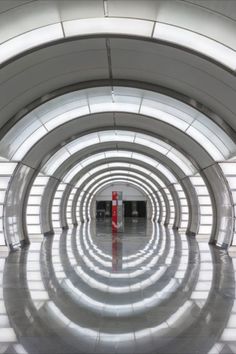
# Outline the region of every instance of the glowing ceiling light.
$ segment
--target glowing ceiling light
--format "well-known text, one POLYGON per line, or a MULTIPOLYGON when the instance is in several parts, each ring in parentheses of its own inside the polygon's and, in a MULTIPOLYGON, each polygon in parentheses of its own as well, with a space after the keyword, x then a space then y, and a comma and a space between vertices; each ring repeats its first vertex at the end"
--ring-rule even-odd
POLYGON ((81 35, 102 34, 107 33, 129 35, 133 35, 147 37, 151 37, 152 32, 154 23, 150 21, 133 19, 119 18, 115 18, 108 17, 104 18, 94 18, 65 21, 63 23, 64 30, 66 37, 76 36, 81 35))
POLYGON ((19 35, 5 42, 0 45, 0 64, 19 54, 25 51, 43 44, 57 40, 63 38, 63 33, 61 23, 54 24, 38 28, 25 33, 19 35))
POLYGON ((161 23, 156 23, 153 36, 154 38, 158 39, 183 46, 192 50, 200 53, 213 59, 214 60, 219 62, 226 66, 232 70, 236 71, 236 52, 232 49, 219 42, 200 34, 187 29, 167 24, 161 23))

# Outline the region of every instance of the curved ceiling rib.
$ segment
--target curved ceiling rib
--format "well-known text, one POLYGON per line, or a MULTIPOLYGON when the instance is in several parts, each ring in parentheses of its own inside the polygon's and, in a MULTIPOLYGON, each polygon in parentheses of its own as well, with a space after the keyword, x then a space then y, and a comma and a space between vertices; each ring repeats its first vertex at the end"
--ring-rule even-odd
POLYGON ((5 136, 0 143, 0 156, 11 160, 18 161, 22 159, 32 147, 38 141, 59 126, 77 118, 86 115, 102 112, 123 112, 139 114, 150 117, 164 122, 182 131, 193 139, 203 147, 210 155, 216 161, 224 160, 232 156, 235 152, 235 145, 231 138, 218 126, 207 117, 195 109, 177 100, 161 94, 139 89, 123 87, 100 87, 73 92, 52 100, 31 112, 14 125, 5 136))
MULTIPOLYGON (((74 179, 67 186, 62 180, 59 185, 57 180, 55 180, 56 184, 48 184, 48 185, 44 192, 46 201, 44 201, 42 209, 48 210, 50 204, 51 206, 50 198, 54 198, 56 204, 52 203, 55 219, 53 223, 54 227, 59 227, 60 223, 58 222, 59 218, 59 210, 58 203, 60 199, 66 198, 64 195, 70 193, 73 194, 73 200, 75 191, 73 190, 79 191, 83 189, 83 185, 87 184, 90 178, 93 179, 93 174, 98 174, 98 175, 104 171, 111 171, 115 168, 122 168, 126 171, 130 170, 132 174, 132 170, 136 171, 136 174, 143 175, 147 178, 153 180, 154 183, 157 183, 157 194, 159 189, 163 193, 165 186, 163 182, 155 173, 155 169, 150 165, 147 167, 150 169, 146 169, 141 166, 125 162, 111 162, 107 160, 105 166, 103 160, 101 160, 101 165, 97 165, 98 161, 97 161, 91 165, 90 169, 88 169, 89 165, 83 168, 74 179), (71 183, 76 187, 71 190, 71 183), (98 167, 92 167, 95 163, 98 167), (88 172, 83 172, 86 170, 88 172)), ((44 226, 45 225, 49 225, 50 223, 47 218, 43 218, 43 226, 43 230, 47 231, 44 226)), ((197 202, 193 196, 191 201, 194 207, 197 205, 197 202)), ((180 185, 175 184, 175 185, 180 193, 183 193, 180 185)), ((165 183, 169 184, 168 180, 162 175, 165 183)), ((67 225, 66 221, 62 222, 61 226, 65 226, 67 225)), ((40 180, 39 184, 43 183, 40 180)), ((197 212, 192 214, 197 215, 197 212)), ((159 198, 162 198, 161 194, 159 198)), ((76 221, 72 222, 76 224, 76 221)))
POLYGON ((161 154, 165 155, 180 167, 186 175, 193 175, 197 170, 193 165, 191 161, 175 148, 161 140, 153 137, 146 134, 136 133, 132 131, 110 130, 108 131, 100 131, 97 133, 91 133, 78 138, 71 142, 65 145, 54 154, 41 168, 42 173, 44 173, 48 175, 52 175, 61 164, 65 161, 73 154, 79 151, 89 147, 100 143, 111 142, 123 142, 139 144, 150 148, 161 154))
MULTIPOLYGON (((99 186, 105 182, 110 181, 123 181, 123 182, 127 181, 127 183, 135 182, 134 186, 135 185, 138 186, 148 197, 150 200, 153 210, 151 219, 155 218, 155 216, 157 213, 156 208, 157 210, 158 204, 157 200, 153 194, 154 194, 155 189, 153 190, 147 182, 144 182, 140 179, 135 177, 129 176, 115 175, 117 176, 110 176, 105 178, 104 177, 102 181, 98 181, 94 183, 90 186, 84 190, 84 195, 83 200, 81 204, 81 209, 82 209, 84 205, 88 204, 89 206, 91 198, 91 197, 95 196, 95 194, 99 192, 98 186, 99 186)), ((85 220, 91 218, 88 207, 85 214, 83 214, 85 220)))
MULTIPOLYGON (((157 208, 159 211, 160 207, 160 206, 155 194, 157 193, 156 190, 157 187, 153 182, 139 174, 132 172, 127 173, 126 171, 118 170, 112 170, 114 171, 105 172, 93 177, 92 179, 87 182, 85 186, 81 186, 81 190, 75 198, 74 204, 76 203, 80 204, 81 196, 81 194, 85 195, 86 194, 90 194, 90 197, 92 192, 90 192, 89 187, 91 188, 94 186, 94 182, 99 182, 104 181, 108 178, 125 178, 130 181, 133 179, 135 182, 135 180, 140 182, 140 185, 144 187, 151 196, 151 198, 154 202, 155 203, 151 202, 151 203, 154 207, 156 209, 154 215, 153 213, 153 217, 156 221, 157 217, 157 208)), ((90 219, 92 218, 91 213, 90 214, 87 210, 87 215, 85 219, 90 219)), ((74 205, 75 209, 77 209, 77 205, 74 205)), ((81 212, 79 212, 78 215, 81 215, 81 212)), ((78 207, 80 207, 79 204, 78 207)))
POLYGON ((149 165, 154 166, 158 171, 162 172, 171 183, 175 183, 177 181, 176 178, 170 170, 156 160, 144 154, 138 153, 132 151, 118 150, 109 150, 103 153, 98 153, 91 156, 83 160, 71 168, 73 169, 66 173, 63 179, 65 183, 69 183, 73 178, 78 173, 85 167, 95 162, 96 161, 109 159, 116 158, 120 158, 129 159, 131 162, 136 160, 140 160, 149 165))
POLYGON ((102 181, 98 182, 93 185, 88 193, 83 199, 81 205, 81 207, 83 211, 83 216, 86 221, 88 214, 90 214, 89 210, 91 202, 91 198, 92 198, 104 188, 102 187, 108 186, 112 184, 121 182, 130 184, 136 187, 140 190, 145 194, 146 194, 152 206, 152 214, 151 218, 152 220, 154 216, 156 211, 156 202, 154 205, 154 200, 152 196, 152 191, 149 186, 137 179, 133 177, 124 177, 119 176, 115 177, 110 177, 104 178, 104 181, 102 181))
MULTIPOLYGON (((114 173, 125 174, 127 178, 131 176, 131 177, 135 177, 149 184, 152 188, 155 191, 153 195, 156 206, 158 203, 157 199, 161 200, 163 205, 165 200, 162 195, 165 187, 165 185, 161 178, 150 172, 149 170, 134 164, 125 163, 121 163, 110 163, 107 165, 99 165, 103 169, 99 168, 91 169, 89 173, 84 180, 79 180, 75 185, 79 193, 76 193, 74 203, 77 204, 81 197, 85 192, 85 188, 92 182, 102 178, 108 175, 113 175, 114 173), (115 168, 123 168, 123 170, 118 170, 115 168), (101 172, 104 170, 110 172, 101 172)), ((165 214, 163 217, 163 221, 165 221, 165 214)), ((161 216, 159 214, 159 220, 161 220, 161 216)), ((80 215, 78 215, 78 220, 80 219, 80 215)), ((74 209, 76 206, 74 204, 74 209)), ((165 208, 165 206, 162 207, 165 208)))
POLYGON ((53 3, 43 5, 39 15, 38 4, 23 4, 19 7, 10 9, 2 15, 4 19, 2 27, 0 63, 3 63, 30 50, 36 50, 42 46, 64 41, 76 36, 107 35, 113 35, 139 37, 171 44, 198 53, 205 58, 221 64, 230 70, 235 71, 236 44, 230 33, 235 29, 235 23, 231 19, 209 11, 200 6, 197 12, 191 3, 179 4, 164 2, 146 3, 146 8, 139 6, 135 16, 131 10, 132 6, 128 2, 128 14, 122 10, 123 2, 116 6, 112 1, 108 1, 105 9, 102 2, 96 4, 95 9, 85 3, 77 5, 77 11, 71 9, 69 4, 66 13, 64 7, 53 3), (222 27, 221 36, 216 36, 214 29, 217 16, 217 24, 222 27), (10 28, 6 31, 7 18, 15 17, 16 21, 10 23, 10 28), (209 25, 205 26, 203 21, 207 18, 209 25), (187 21, 188 17, 195 19, 191 22, 187 21), (170 15, 175 12, 175 17, 170 15))
MULTIPOLYGON (((132 168, 136 168, 138 173, 145 173, 149 179, 153 179, 154 183, 157 183, 157 188, 165 188, 165 185, 159 177, 155 175, 155 163, 152 163, 152 160, 148 160, 153 164, 149 166, 149 171, 140 166, 129 163, 120 162, 118 163, 108 163, 104 165, 93 168, 86 173, 82 171, 90 165, 83 167, 82 165, 77 177, 73 177, 73 178, 67 181, 68 182, 81 190, 83 182, 87 188, 88 182, 90 177, 92 177, 92 181, 94 180, 93 173, 97 173, 102 172, 103 169, 111 170, 112 168, 116 167, 128 169, 132 168), (150 171, 153 170, 153 172, 150 171)), ((61 190, 65 190, 65 185, 62 179, 62 183, 57 187, 59 191, 57 192, 60 194, 62 193, 61 190)), ((91 161, 93 167, 94 161, 98 162, 96 155, 91 161)), ((48 188, 45 194, 46 196, 50 195, 50 191, 48 188)), ((165 183, 170 184, 171 182, 165 177, 165 183)), ((197 205, 197 203, 193 198, 192 203, 193 205, 197 205)), ((178 184, 178 190, 180 191, 183 189, 178 184)), ((142 164, 146 160, 143 158, 142 164)), ((115 151, 115 155, 119 152, 115 151)), ((71 193, 75 194, 74 193, 73 189, 71 193)), ((177 184, 173 185, 177 187, 177 184)), ((48 200, 48 206, 50 203, 48 200)), ((197 214, 196 212, 192 214, 197 214)), ((44 207, 47 209, 47 206, 44 207)), ((44 221, 44 223, 48 223, 44 221)), ((66 221, 65 224, 66 226, 66 221)))
MULTIPOLYGON (((158 174, 164 175, 169 174, 164 177, 168 184, 177 182, 177 181, 173 174, 166 169, 162 164, 158 164, 152 159, 147 156, 135 153, 131 151, 129 152, 122 151, 120 152, 116 150, 114 151, 107 151, 104 153, 100 153, 96 155, 92 155, 85 164, 82 160, 79 164, 77 164, 69 170, 62 180, 65 183, 69 183, 75 185, 78 189, 80 183, 75 178, 76 174, 83 173, 83 168, 88 168, 91 163, 91 167, 95 162, 98 163, 101 158, 101 164, 105 158, 106 162, 113 159, 117 159, 117 157, 125 158, 130 161, 129 166, 135 166, 135 162, 138 158, 140 160, 139 163, 141 162, 150 165, 149 167, 150 171, 143 170, 144 171, 151 175, 154 180, 159 182, 163 187, 164 185, 160 178, 155 176, 154 172, 156 168, 157 164, 158 166, 157 170, 156 170, 158 174), (133 158, 131 160, 132 154, 133 158)), ((114 167, 115 163, 109 163, 108 168, 114 167)), ((122 167, 122 163, 119 161, 119 167, 122 167)), ((123 163, 126 167, 128 165, 123 163)), ((142 169, 140 166, 138 170, 142 169)), ((98 169, 96 167, 95 171, 98 169)))

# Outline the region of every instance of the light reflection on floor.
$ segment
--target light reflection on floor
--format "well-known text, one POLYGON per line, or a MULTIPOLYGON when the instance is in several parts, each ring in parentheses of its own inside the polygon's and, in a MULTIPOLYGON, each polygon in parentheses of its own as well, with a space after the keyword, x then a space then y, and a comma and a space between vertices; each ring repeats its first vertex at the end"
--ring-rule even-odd
POLYGON ((235 280, 236 258, 234 253, 231 258, 227 252, 208 245, 206 240, 187 236, 153 223, 146 223, 142 220, 133 222, 131 220, 125 226, 125 233, 112 235, 109 222, 84 224, 76 229, 65 231, 46 238, 41 242, 39 237, 32 241, 29 248, 11 254, 7 257, 0 258, 0 284, 2 288, 0 294, 0 353, 128 353, 236 353, 236 309, 235 280))

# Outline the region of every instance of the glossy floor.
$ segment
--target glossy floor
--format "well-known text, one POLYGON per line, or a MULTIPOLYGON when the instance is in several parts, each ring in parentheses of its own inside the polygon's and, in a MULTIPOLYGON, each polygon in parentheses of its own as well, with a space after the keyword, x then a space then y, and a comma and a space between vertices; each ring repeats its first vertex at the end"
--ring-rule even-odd
POLYGON ((208 245, 206 240, 187 236, 153 223, 146 223, 142 220, 128 220, 122 234, 111 234, 110 221, 87 224, 77 228, 45 238, 35 236, 29 248, 11 254, 6 258, 2 257, 0 265, 2 287, 0 305, 0 353, 46 353, 195 353, 236 353, 236 315, 235 276, 236 262, 234 257, 230 257, 227 252, 208 245))

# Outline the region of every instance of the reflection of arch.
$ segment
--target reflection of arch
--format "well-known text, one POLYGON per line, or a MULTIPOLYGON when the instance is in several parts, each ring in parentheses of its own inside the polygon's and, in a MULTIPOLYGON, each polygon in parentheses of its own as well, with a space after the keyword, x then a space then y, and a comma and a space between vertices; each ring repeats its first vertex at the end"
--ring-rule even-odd
MULTIPOLYGON (((4 300, 8 309, 16 308, 14 314, 20 314, 24 317, 18 316, 11 317, 11 311, 8 312, 14 329, 17 334, 22 332, 22 323, 26 323, 36 314, 35 309, 39 300, 41 304, 41 310, 36 315, 40 317, 38 321, 34 320, 31 324, 33 334, 36 328, 44 327, 46 331, 54 326, 59 335, 60 329, 65 331, 65 324, 67 329, 67 337, 71 343, 75 344, 78 339, 83 346, 82 332, 77 332, 80 326, 82 327, 83 316, 79 316, 80 322, 76 319, 75 312, 70 312, 73 317, 68 317, 68 313, 62 304, 66 297, 71 293, 66 290, 67 285, 72 284, 63 281, 63 271, 64 277, 70 274, 73 284, 79 284, 75 281, 73 268, 75 264, 74 241, 71 242, 71 238, 75 241, 76 233, 68 231, 68 234, 64 233, 60 236, 55 234, 55 239, 47 238, 44 246, 40 249, 35 245, 34 257, 28 257, 28 268, 25 267, 25 261, 22 257, 21 270, 17 262, 12 262, 16 257, 18 253, 12 253, 9 257, 9 261, 6 265, 4 273, 4 277, 8 277, 10 272, 12 278, 12 265, 15 269, 15 278, 19 280, 19 272, 25 272, 27 268, 28 275, 24 277, 25 281, 25 287, 20 289, 24 292, 30 289, 29 296, 19 296, 19 301, 16 307, 12 307, 13 298, 8 293, 11 289, 6 288, 4 292, 4 300), (39 262, 45 271, 43 278, 44 287, 46 292, 50 291, 51 301, 46 301, 46 293, 33 290, 29 276, 30 273, 38 274, 39 270, 31 270, 31 258, 34 259, 34 266, 39 262), (57 293, 63 301, 54 303, 53 300, 57 288, 57 293), (72 327, 76 331, 77 339, 73 336, 72 327), (55 327, 55 320, 62 325, 55 327), (68 245, 73 245, 65 252, 65 251, 68 245), (64 271, 59 270, 62 263, 64 271), (30 318, 25 314, 30 312, 30 318), (53 249, 53 256, 49 256, 53 249), (35 298, 36 294, 37 292, 39 297, 35 298), (23 300, 25 306, 21 306, 23 300), (16 320, 21 317, 21 321, 16 320)), ((183 284, 179 290, 175 290, 173 297, 176 304, 176 299, 181 299, 182 303, 175 315, 181 321, 185 321, 186 327, 179 326, 178 321, 178 328, 184 328, 184 339, 190 332, 192 326, 194 326, 196 336, 203 334, 206 330, 205 323, 208 329, 211 324, 202 320, 207 318, 214 322, 217 315, 212 309, 212 304, 217 304, 218 307, 222 309, 222 322, 217 320, 217 335, 209 341, 208 335, 204 343, 205 352, 208 352, 213 343, 214 339, 219 337, 230 313, 233 303, 221 296, 215 296, 216 291, 220 291, 220 287, 225 288, 222 282, 227 281, 223 275, 222 266, 228 274, 232 274, 232 262, 226 262, 226 257, 217 259, 217 270, 214 266, 209 257, 209 252, 213 252, 206 249, 204 242, 198 250, 195 239, 188 239, 188 242, 183 240, 180 242, 190 243, 190 259, 194 258, 196 263, 194 265, 182 259, 179 264, 186 265, 187 269, 184 278, 179 278, 183 284), (208 261, 213 268, 213 272, 217 271, 217 273, 220 278, 211 288, 203 291, 202 303, 205 307, 200 307, 197 305, 192 306, 189 302, 199 304, 199 300, 195 300, 195 293, 197 286, 204 278, 200 273, 207 270, 211 272, 211 270, 205 266, 200 269, 201 265, 208 261), (185 301, 182 294, 190 294, 183 289, 191 283, 193 293, 192 301, 185 301), (195 316, 189 316, 188 319, 184 316, 180 318, 177 314, 185 310, 188 314, 188 310, 194 311, 195 316), (200 258, 203 252, 203 261, 199 258, 196 258, 196 252, 200 258), (221 305, 223 300, 225 306, 221 305)), ((175 325, 175 321, 170 318, 166 320, 170 326, 165 327, 163 332, 155 332, 156 337, 162 334, 162 340, 159 340, 160 351, 170 342, 167 339, 173 331, 181 335, 175 325)), ((186 344, 185 340, 182 340, 181 343, 173 341, 177 348, 184 348, 186 344)), ((197 350, 204 344, 193 340, 193 347, 197 350)), ((136 333, 141 334, 148 337, 148 333, 139 328, 136 333)), ((75 297, 66 302, 67 306, 74 303, 75 297)), ((176 243, 178 253, 180 251, 179 247, 186 248, 177 243, 176 243)), ((44 340, 42 344, 45 351, 47 348, 46 343, 44 340)), ((59 341, 58 343, 63 347, 64 343, 59 341)), ((127 336, 129 332, 127 327, 127 332, 123 334, 127 336)), ((25 350, 27 350, 27 340, 25 343, 25 350)), ((164 308, 172 310, 172 306, 164 308)), ((155 326, 153 322, 152 327, 155 331, 155 326)), ((180 270, 178 276, 182 277, 180 270)), ((213 253, 218 254, 217 249, 213 253)), ((177 235, 177 240, 181 238, 177 235)), ((88 251, 85 255, 89 256, 88 251)), ((25 257, 28 254, 24 252, 25 257)), ((186 257, 186 251, 183 256, 186 257)))

